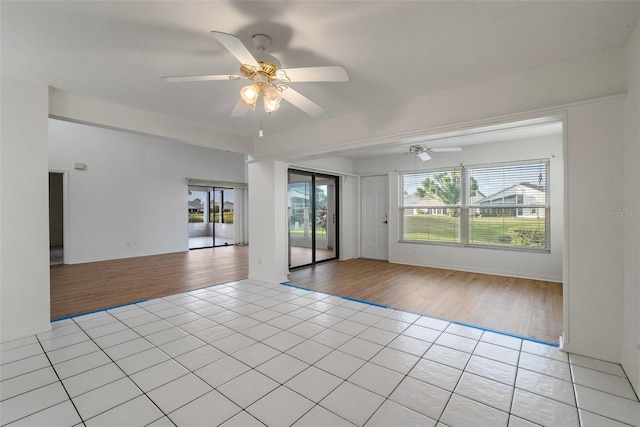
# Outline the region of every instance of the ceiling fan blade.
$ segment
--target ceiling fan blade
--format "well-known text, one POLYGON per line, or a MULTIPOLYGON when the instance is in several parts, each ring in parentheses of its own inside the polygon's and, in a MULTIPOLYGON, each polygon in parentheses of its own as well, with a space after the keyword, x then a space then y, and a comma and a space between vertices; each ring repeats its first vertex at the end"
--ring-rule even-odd
POLYGON ((348 81, 349 79, 347 72, 342 66, 323 66, 321 67, 311 67, 297 68, 281 69, 277 72, 284 72, 287 78, 279 78, 284 81, 299 82, 341 82, 348 81))
POLYGON ((235 80, 244 78, 243 76, 237 75, 194 75, 192 76, 173 76, 161 77, 166 82, 187 82, 202 81, 225 80, 235 80))
POLYGON ((242 117, 246 115, 250 109, 250 107, 244 102, 243 102, 241 98, 239 98, 231 114, 232 117, 242 117))
POLYGON ((282 97, 289 102, 309 115, 314 117, 319 115, 323 113, 324 109, 317 104, 298 92, 288 87, 282 91, 282 97))
POLYGON ((462 147, 442 147, 440 148, 433 148, 429 150, 432 152, 457 152, 462 151, 462 147))
POLYGON ((260 67, 257 61, 251 53, 237 36, 221 32, 211 31, 211 34, 234 56, 241 64, 256 67, 260 67))

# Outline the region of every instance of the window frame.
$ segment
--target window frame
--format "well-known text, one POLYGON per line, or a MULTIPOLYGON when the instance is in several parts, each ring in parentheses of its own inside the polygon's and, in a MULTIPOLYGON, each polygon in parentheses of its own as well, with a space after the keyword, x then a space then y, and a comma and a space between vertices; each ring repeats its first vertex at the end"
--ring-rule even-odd
POLYGON ((551 248, 550 229, 551 211, 550 200, 550 159, 531 159, 527 160, 473 165, 463 165, 446 168, 440 168, 406 171, 399 172, 399 219, 398 223, 399 229, 399 243, 423 244, 432 245, 445 245, 449 246, 532 252, 541 253, 549 253, 551 248), (522 166, 535 164, 544 164, 545 196, 544 204, 518 204, 517 194, 515 204, 508 204, 494 205, 499 209, 530 209, 534 212, 544 212, 545 245, 541 247, 537 246, 518 246, 507 244, 494 244, 470 243, 471 217, 470 212, 474 209, 486 209, 486 205, 475 204, 469 203, 470 172, 477 169, 522 166), (410 209, 415 210, 416 205, 405 205, 405 176, 425 174, 434 174, 440 172, 451 172, 461 170, 460 202, 455 205, 437 205, 429 206, 424 209, 459 208, 458 222, 459 238, 457 242, 446 242, 434 240, 423 240, 405 239, 405 212, 410 209))
MULTIPOLYGON (((400 172, 400 194, 402 199, 399 204, 400 218, 399 222, 400 228, 400 242, 405 243, 424 243, 442 245, 459 245, 462 231, 461 223, 462 211, 462 201, 463 197, 462 188, 462 182, 464 179, 463 166, 455 166, 455 167, 431 169, 417 172, 400 172), (460 170, 461 178, 461 182, 460 201, 456 204, 447 204, 443 203, 430 205, 422 207, 417 207, 414 205, 404 205, 404 181, 403 177, 407 175, 432 174, 433 175, 444 172, 453 173, 460 170), (404 239, 405 215, 405 210, 427 210, 431 210, 442 209, 440 210, 458 209, 459 213, 457 217, 457 226, 453 232, 457 232, 458 242, 454 241, 436 240, 424 240, 404 239)), ((441 216, 441 214, 432 214, 434 215, 441 216)))

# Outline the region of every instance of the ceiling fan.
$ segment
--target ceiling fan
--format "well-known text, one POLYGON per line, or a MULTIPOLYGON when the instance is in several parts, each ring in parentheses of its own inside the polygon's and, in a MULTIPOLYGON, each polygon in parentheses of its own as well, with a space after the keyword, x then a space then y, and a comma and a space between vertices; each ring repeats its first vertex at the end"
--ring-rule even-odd
POLYGON ((165 82, 187 82, 217 80, 235 80, 244 79, 252 82, 242 88, 240 92, 240 98, 230 115, 237 117, 246 115, 249 110, 254 111, 259 97, 263 98, 264 110, 268 113, 274 112, 279 108, 281 100, 284 99, 311 116, 317 116, 323 113, 324 109, 313 101, 283 83, 312 82, 341 82, 348 81, 348 74, 342 66, 329 66, 294 68, 283 69, 279 60, 266 52, 272 40, 264 34, 256 34, 251 38, 257 53, 253 55, 237 36, 212 30, 212 34, 240 63, 240 74, 224 75, 206 75, 176 76, 162 77, 165 82))
POLYGON ((423 161, 427 161, 431 159, 430 153, 449 152, 458 152, 462 150, 462 147, 450 147, 432 148, 422 145, 413 145, 409 147, 409 152, 414 154, 423 161))

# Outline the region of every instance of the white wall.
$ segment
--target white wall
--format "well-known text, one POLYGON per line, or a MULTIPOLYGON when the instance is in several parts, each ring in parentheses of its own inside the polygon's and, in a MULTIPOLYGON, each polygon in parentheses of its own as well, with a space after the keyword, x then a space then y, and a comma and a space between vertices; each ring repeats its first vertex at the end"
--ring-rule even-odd
POLYGON ((346 175, 341 177, 340 222, 340 259, 343 260, 360 257, 360 223, 359 219, 360 205, 360 178, 355 176, 346 175))
POLYGON ((616 362, 621 362, 622 338, 624 326, 623 311, 623 281, 624 220, 608 213, 622 211, 624 207, 624 137, 625 100, 623 96, 610 99, 586 103, 569 108, 567 112, 566 177, 565 260, 564 313, 565 347, 567 351, 616 362))
POLYGON ((466 146, 461 152, 433 154, 429 162, 416 161, 415 156, 405 155, 359 161, 354 162, 354 170, 361 175, 384 173, 389 175, 389 262, 425 266, 561 282, 563 277, 562 273, 563 251, 563 148, 562 134, 548 137, 498 143, 466 146), (533 159, 550 159, 549 181, 551 210, 550 225, 550 253, 545 253, 426 244, 400 243, 399 216, 400 190, 399 172, 455 167, 462 163, 468 166, 533 159))
POLYGON ((47 135, 48 86, 16 80, 3 74, 1 78, 0 193, 0 342, 32 334, 50 330, 49 264, 47 135))
POLYGON ((636 391, 640 393, 640 218, 637 213, 640 212, 640 119, 640 53, 640 25, 637 25, 631 37, 627 47, 627 79, 628 91, 626 109, 626 138, 624 155, 625 159, 624 196, 625 200, 624 209, 631 214, 625 216, 624 231, 624 328, 622 362, 626 372, 636 391))
POLYGON ((264 161, 248 164, 249 185, 248 200, 249 222, 249 233, 251 241, 249 247, 249 278, 274 282, 283 282, 287 280, 288 253, 287 240, 287 166, 284 162, 264 161))
POLYGON ((295 168, 298 164, 304 168, 309 168, 312 170, 326 171, 327 173, 342 174, 349 174, 353 173, 353 162, 347 159, 336 157, 328 157, 312 160, 306 160, 298 162, 293 162, 291 166, 295 168))
POLYGON ((230 134, 157 114, 112 104, 97 100, 76 96, 57 90, 52 89, 50 93, 49 110, 50 116, 80 123, 95 124, 108 128, 123 129, 134 132, 165 137, 205 147, 241 153, 249 153, 253 146, 253 139, 230 134))
POLYGON ((165 138, 135 134, 57 120, 49 120, 49 169, 69 171, 69 241, 66 249, 70 263, 76 263, 188 250, 187 193, 186 178, 192 178, 233 182, 245 182, 245 155, 189 145, 165 138), (73 166, 77 162, 87 164, 86 170, 75 170, 73 166))

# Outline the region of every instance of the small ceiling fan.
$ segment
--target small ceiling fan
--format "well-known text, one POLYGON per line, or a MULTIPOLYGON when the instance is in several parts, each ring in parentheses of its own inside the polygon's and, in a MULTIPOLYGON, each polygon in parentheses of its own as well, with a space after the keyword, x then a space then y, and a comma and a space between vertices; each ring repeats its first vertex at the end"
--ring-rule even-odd
POLYGON ((211 31, 212 35, 240 62, 240 74, 177 76, 162 77, 165 82, 187 82, 217 80, 235 80, 244 79, 252 82, 240 90, 240 98, 230 115, 237 117, 246 115, 249 110, 254 111, 260 95, 262 95, 264 108, 267 113, 275 112, 279 107, 281 100, 284 99, 311 116, 318 116, 324 112, 323 108, 311 100, 287 85, 280 83, 315 82, 343 82, 348 81, 348 74, 342 66, 329 66, 294 68, 283 69, 279 60, 266 52, 272 40, 264 34, 256 34, 251 38, 257 53, 253 55, 237 36, 221 32, 211 31))
POLYGON ((423 161, 427 161, 431 159, 430 153, 449 152, 458 152, 462 150, 462 147, 450 147, 432 148, 422 145, 413 145, 409 147, 409 152, 414 154, 423 161))

